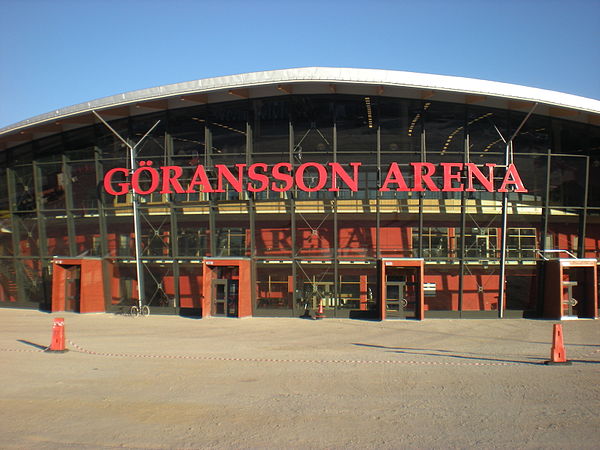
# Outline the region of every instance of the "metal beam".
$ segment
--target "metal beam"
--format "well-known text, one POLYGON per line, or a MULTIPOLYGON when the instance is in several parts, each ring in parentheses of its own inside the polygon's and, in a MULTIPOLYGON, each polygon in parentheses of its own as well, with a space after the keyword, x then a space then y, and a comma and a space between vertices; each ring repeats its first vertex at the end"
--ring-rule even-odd
MULTIPOLYGON (((136 262, 136 270, 138 294, 138 307, 141 309, 144 304, 145 297, 143 269, 141 261, 142 248, 141 247, 141 225, 140 220, 138 195, 132 188, 132 199, 134 223, 135 256, 136 262)), ((129 148, 131 172, 132 174, 136 169, 136 149, 154 129, 159 124, 160 120, 155 123, 136 144, 131 145, 129 141, 120 136, 95 110, 92 110, 93 114, 120 140, 129 148)))
MULTIPOLYGON (((507 229, 507 213, 508 193, 503 191, 502 196, 502 215, 501 238, 500 276, 499 281, 498 312, 499 318, 504 318, 505 298, 505 292, 506 288, 505 284, 506 274, 506 251, 507 229)), ((505 171, 508 170, 508 166, 513 162, 513 141, 518 134, 537 106, 539 104, 535 103, 527 115, 522 121, 517 129, 506 143, 505 150, 505 171)))

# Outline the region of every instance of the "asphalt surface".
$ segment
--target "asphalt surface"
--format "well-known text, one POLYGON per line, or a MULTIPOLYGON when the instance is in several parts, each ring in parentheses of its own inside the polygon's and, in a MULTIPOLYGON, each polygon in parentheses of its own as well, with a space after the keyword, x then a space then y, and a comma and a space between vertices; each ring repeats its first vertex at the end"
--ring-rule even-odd
POLYGON ((193 319, 171 316, 132 317, 108 314, 49 314, 36 311, 0 309, 0 377, 0 446, 4 448, 491 448, 600 448, 600 321, 584 320, 562 322, 569 366, 544 366, 550 355, 553 321, 517 319, 503 320, 438 320, 373 322, 345 319, 308 320, 283 318, 220 319, 193 319), (64 317, 68 353, 43 352, 50 343, 54 317, 64 317))

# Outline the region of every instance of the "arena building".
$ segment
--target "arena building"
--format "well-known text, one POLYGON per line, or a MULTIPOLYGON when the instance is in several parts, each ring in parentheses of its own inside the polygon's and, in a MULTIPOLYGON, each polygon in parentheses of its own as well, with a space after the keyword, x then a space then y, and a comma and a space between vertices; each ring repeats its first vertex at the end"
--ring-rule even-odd
POLYGON ((597 258, 600 254, 600 101, 540 89, 472 79, 380 70, 325 68, 299 68, 204 79, 121 94, 50 112, 0 129, 0 305, 57 311, 120 312, 146 306, 154 313, 212 316, 317 316, 351 318, 503 317, 596 318, 598 310, 597 258))

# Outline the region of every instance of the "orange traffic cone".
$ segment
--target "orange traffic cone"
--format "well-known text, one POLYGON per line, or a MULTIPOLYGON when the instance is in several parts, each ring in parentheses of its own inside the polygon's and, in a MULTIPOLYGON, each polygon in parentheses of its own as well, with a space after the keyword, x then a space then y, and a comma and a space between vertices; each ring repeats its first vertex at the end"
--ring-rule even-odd
POLYGON ((46 351, 53 352, 66 352, 65 343, 64 318, 55 318, 53 322, 52 335, 51 343, 49 347, 46 351))
POLYGON ((571 365, 572 363, 566 359, 566 354, 563 339, 563 333, 561 324, 554 324, 553 329, 553 341, 551 351, 551 358, 549 361, 545 361, 545 364, 550 365, 571 365))
POLYGON ((322 319, 325 317, 324 312, 323 306, 322 299, 319 299, 319 304, 317 312, 315 316, 315 319, 322 319))

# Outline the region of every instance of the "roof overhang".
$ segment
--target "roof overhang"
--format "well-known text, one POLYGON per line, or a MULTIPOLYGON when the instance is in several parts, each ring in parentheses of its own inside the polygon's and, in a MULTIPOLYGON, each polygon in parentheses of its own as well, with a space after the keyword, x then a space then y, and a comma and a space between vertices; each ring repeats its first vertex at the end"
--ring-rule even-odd
POLYGON ((34 139, 93 124, 97 121, 92 111, 97 111, 109 120, 164 110, 181 108, 194 105, 224 102, 242 99, 292 95, 297 94, 326 94, 331 93, 421 99, 477 105, 523 112, 527 112, 537 103, 536 114, 600 126, 600 101, 564 93, 504 83, 459 77, 373 69, 360 69, 309 67, 249 73, 197 80, 129 92, 99 99, 48 112, 0 129, 0 150, 34 139))

